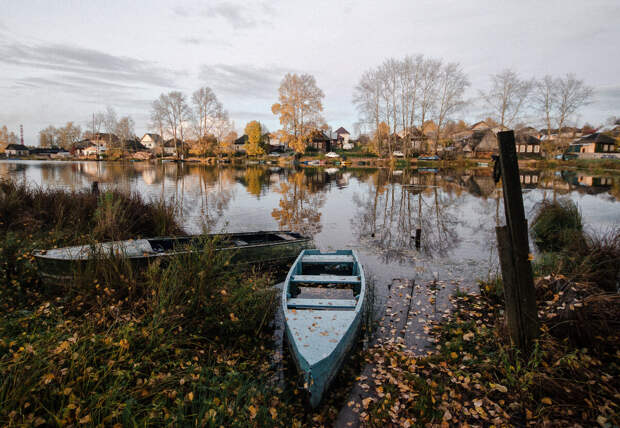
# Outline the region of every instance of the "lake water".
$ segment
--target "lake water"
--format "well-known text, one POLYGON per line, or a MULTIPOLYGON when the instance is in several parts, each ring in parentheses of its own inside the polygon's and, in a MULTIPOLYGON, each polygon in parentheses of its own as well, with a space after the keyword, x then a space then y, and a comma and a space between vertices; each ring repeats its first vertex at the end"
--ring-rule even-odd
MULTIPOLYGON (((93 181, 101 182, 101 187, 112 187, 138 192, 148 199, 164 198, 177 204, 182 212, 183 223, 191 234, 206 228, 212 231, 245 231, 283 229, 298 231, 313 237, 317 247, 323 249, 352 248, 358 250, 366 271, 374 280, 377 296, 385 296, 388 285, 396 278, 415 280, 418 285, 435 280, 440 285, 434 310, 441 312, 448 306, 447 297, 457 285, 463 290, 476 290, 476 279, 486 278, 498 269, 494 226, 505 223, 500 190, 491 177, 491 168, 459 170, 412 169, 408 170, 315 168, 293 169, 274 166, 222 167, 197 164, 182 164, 28 161, 0 161, 0 177, 11 177, 37 185, 75 189, 88 189, 93 181), (421 228, 421 248, 416 250, 414 236, 417 228, 421 228)), ((531 219, 535 205, 545 198, 570 198, 579 205, 587 228, 602 232, 620 224, 620 177, 575 172, 523 170, 521 174, 526 214, 531 219)))

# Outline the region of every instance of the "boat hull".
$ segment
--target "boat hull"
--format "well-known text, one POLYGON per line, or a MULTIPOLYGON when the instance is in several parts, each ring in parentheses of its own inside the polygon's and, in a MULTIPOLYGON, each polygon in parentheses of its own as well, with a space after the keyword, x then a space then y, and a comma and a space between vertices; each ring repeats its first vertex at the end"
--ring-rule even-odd
MULTIPOLYGON (((164 262, 186 254, 201 251, 189 247, 185 249, 168 252, 155 253, 135 251, 136 245, 123 244, 127 242, 141 242, 150 240, 140 240, 115 243, 96 244, 89 246, 71 247, 86 252, 87 256, 71 258, 50 257, 43 251, 34 252, 40 277, 45 284, 62 284, 72 280, 75 274, 86 270, 92 261, 108 259, 112 257, 120 257, 125 259, 136 269, 146 268, 149 264, 159 260, 164 262), (127 255, 127 246, 131 249, 127 255)), ((223 253, 224 257, 230 257, 230 262, 239 269, 252 268, 267 269, 287 266, 294 261, 298 253, 311 246, 312 239, 305 237, 294 238, 294 239, 275 242, 254 243, 247 245, 217 248, 216 251, 223 253)), ((218 239, 223 237, 229 240, 242 239, 250 234, 244 233, 238 234, 220 234, 208 235, 209 238, 218 239)), ((180 238, 156 238, 149 241, 178 240, 205 239, 202 237, 184 237, 180 238)), ((281 234, 287 232, 264 232, 266 233, 281 234)))
MULTIPOLYGON (((323 396, 338 373, 346 357, 354 346, 361 328, 366 293, 364 273, 355 253, 349 249, 330 253, 322 253, 317 250, 303 250, 291 268, 284 285, 282 299, 282 308, 284 313, 286 336, 292 358, 304 381, 304 387, 309 394, 309 402, 313 408, 319 405, 323 396), (301 304, 302 299, 293 299, 291 294, 292 282, 296 277, 304 276, 300 267, 304 256, 317 256, 341 256, 352 255, 355 263, 354 271, 359 279, 359 293, 354 307, 346 308, 348 300, 336 299, 327 301, 319 308, 311 309, 311 304, 305 305, 301 304), (291 309, 294 300, 296 307, 304 309, 291 309), (319 335, 310 333, 306 330, 311 332, 319 330, 319 335), (345 302, 341 308, 337 302, 345 302)), ((305 277, 321 284, 321 276, 311 276, 305 277)), ((343 263, 333 263, 338 266, 343 263)))

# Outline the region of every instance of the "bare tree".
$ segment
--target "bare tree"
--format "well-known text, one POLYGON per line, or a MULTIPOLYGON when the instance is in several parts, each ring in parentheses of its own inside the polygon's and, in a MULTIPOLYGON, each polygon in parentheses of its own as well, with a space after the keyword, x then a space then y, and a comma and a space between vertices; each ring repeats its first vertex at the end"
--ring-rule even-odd
POLYGON ((67 150, 69 150, 75 142, 76 143, 80 138, 81 136, 81 127, 78 125, 74 125, 72 121, 66 123, 65 127, 58 128, 57 133, 57 142, 59 146, 67 150))
POLYGON ((470 85, 467 77, 458 63, 449 63, 442 67, 438 80, 437 89, 437 101, 436 116, 437 132, 435 137, 434 152, 437 153, 437 148, 442 129, 445 122, 451 115, 459 110, 465 105, 464 96, 465 89, 470 85))
POLYGON ((124 116, 118 121, 117 126, 115 131, 120 141, 122 153, 124 155, 125 150, 127 142, 131 139, 135 137, 135 133, 134 129, 135 123, 133 119, 128 116, 124 116))
POLYGON ((510 69, 506 69, 501 72, 491 76, 491 86, 486 92, 480 91, 480 95, 490 109, 492 117, 502 126, 510 126, 517 119, 524 108, 533 86, 533 81, 521 79, 517 73, 510 69))
POLYGON ((195 91, 192 95, 192 103, 194 107, 194 113, 193 117, 195 130, 197 138, 200 138, 213 133, 216 123, 223 118, 226 114, 221 103, 218 100, 211 88, 207 87, 203 87, 195 91))
POLYGON ((593 94, 593 89, 585 84, 583 80, 578 80, 574 74, 568 74, 564 77, 558 78, 557 83, 557 122, 560 135, 562 130, 572 115, 585 105, 589 104, 593 94))
POLYGON ((570 120, 581 108, 590 103, 593 93, 593 89, 585 84, 583 80, 578 79, 572 74, 568 74, 564 77, 554 78, 548 75, 536 82, 534 94, 534 104, 536 109, 543 117, 547 125, 547 132, 549 144, 551 139, 552 127, 554 124, 558 130, 558 140, 555 147, 549 146, 548 150, 554 152, 558 149, 563 149, 566 143, 563 138, 564 132, 564 128, 570 120))
MULTIPOLYGON (((184 94, 177 91, 173 91, 166 94, 161 94, 159 98, 154 105, 159 109, 162 116, 168 132, 172 137, 175 145, 179 136, 181 141, 181 152, 184 153, 184 125, 190 117, 190 109, 188 105, 184 94)), ((178 152, 176 156, 181 156, 178 152)))
MULTIPOLYGON (((381 97, 382 85, 379 74, 376 70, 369 70, 364 72, 359 82, 354 89, 353 103, 356 104, 360 116, 360 122, 364 124, 372 130, 377 130, 382 119, 380 103, 381 97)), ((382 141, 378 141, 378 150, 380 154, 382 150, 382 141)))
POLYGON ((160 145, 161 143, 161 154, 163 157, 164 151, 164 143, 165 137, 164 132, 166 125, 166 116, 165 107, 161 104, 160 99, 156 99, 158 100, 153 101, 151 107, 151 119, 150 126, 158 130, 161 138, 160 145))
POLYGON ((535 110, 541 115, 542 115, 547 129, 547 138, 549 142, 551 138, 553 116, 556 103, 557 91, 556 87, 557 83, 555 79, 550 75, 546 75, 541 79, 534 82, 533 101, 535 110))
POLYGON ((56 146, 57 144, 58 130, 53 126, 51 125, 44 129, 39 132, 39 147, 49 147, 56 146))
POLYGON ((117 116, 116 112, 112 107, 108 106, 104 115, 103 125, 105 130, 108 135, 108 146, 112 146, 112 136, 115 131, 117 127, 117 116))

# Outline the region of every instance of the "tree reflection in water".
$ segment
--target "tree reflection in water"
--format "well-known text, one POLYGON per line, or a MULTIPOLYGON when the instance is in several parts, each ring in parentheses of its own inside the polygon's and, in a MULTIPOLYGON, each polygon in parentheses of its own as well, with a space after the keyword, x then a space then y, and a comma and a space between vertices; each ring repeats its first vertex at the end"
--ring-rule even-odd
POLYGON ((461 199, 458 194, 441 188, 440 183, 449 188, 450 183, 444 183, 437 174, 421 174, 415 171, 405 171, 395 176, 392 171, 380 170, 372 177, 368 192, 354 194, 353 200, 358 209, 351 221, 353 231, 361 242, 373 247, 382 254, 386 263, 392 260, 404 260, 412 256, 415 249, 415 230, 420 227, 422 233, 421 250, 427 254, 443 256, 459 243, 457 228, 459 220, 455 212, 461 199))
POLYGON ((316 183, 312 176, 308 176, 302 171, 294 171, 289 174, 286 181, 281 182, 277 192, 282 195, 279 204, 279 208, 274 208, 271 214, 274 219, 278 222, 280 229, 289 230, 300 233, 306 236, 313 236, 320 232, 322 228, 321 223, 321 214, 320 210, 325 202, 325 195, 315 185, 316 183), (309 183, 313 184, 312 188, 317 190, 311 191, 309 183))

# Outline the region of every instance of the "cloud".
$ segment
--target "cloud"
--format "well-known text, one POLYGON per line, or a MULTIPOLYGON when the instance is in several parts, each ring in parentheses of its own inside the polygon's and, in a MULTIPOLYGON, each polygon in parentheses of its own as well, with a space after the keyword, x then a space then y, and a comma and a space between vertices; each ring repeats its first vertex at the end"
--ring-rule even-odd
POLYGON ((236 96, 251 97, 262 99, 268 98, 275 99, 280 82, 286 72, 292 71, 278 67, 259 67, 251 65, 237 65, 217 64, 215 65, 203 65, 200 69, 199 78, 209 86, 213 87, 216 91, 236 96))
POLYGON ((235 29, 254 27, 267 22, 267 17, 273 17, 275 10, 272 5, 266 2, 257 2, 248 4, 242 3, 220 1, 196 8, 191 6, 187 7, 177 6, 173 7, 173 13, 178 16, 184 18, 202 17, 212 19, 220 19, 232 26, 235 29))
POLYGON ((594 103, 600 108, 605 109, 609 109, 610 114, 615 113, 619 110, 620 102, 620 86, 607 86, 605 87, 600 87, 595 89, 594 96, 594 103))
POLYGON ((205 40, 201 38, 197 37, 184 37, 179 39, 180 42, 186 44, 199 45, 203 43, 204 43, 205 40))
POLYGON ((0 43, 0 63, 31 69, 61 72, 61 73, 93 78, 104 79, 110 82, 170 87, 174 87, 173 71, 159 66, 152 62, 124 56, 116 56, 98 50, 60 44, 49 44, 29 45, 19 42, 0 43))

